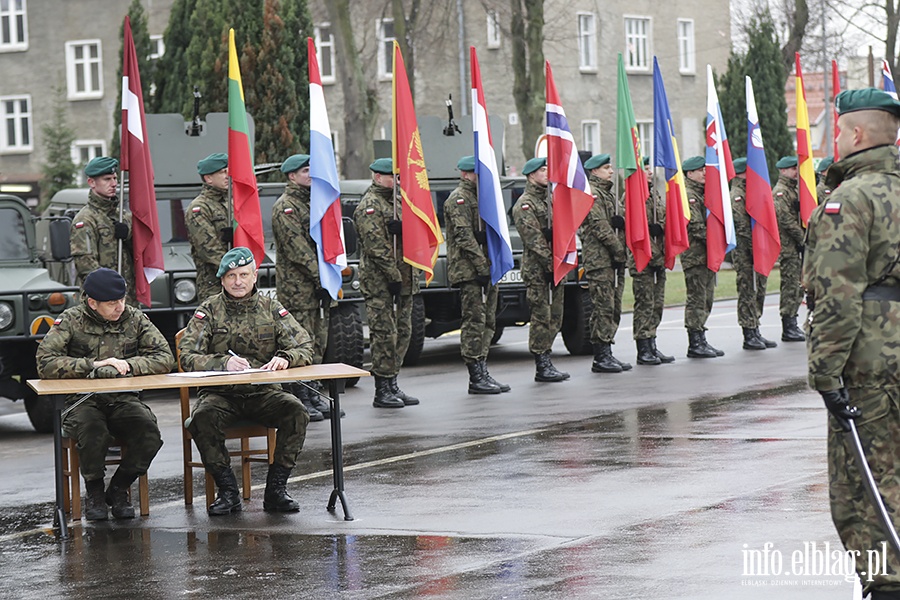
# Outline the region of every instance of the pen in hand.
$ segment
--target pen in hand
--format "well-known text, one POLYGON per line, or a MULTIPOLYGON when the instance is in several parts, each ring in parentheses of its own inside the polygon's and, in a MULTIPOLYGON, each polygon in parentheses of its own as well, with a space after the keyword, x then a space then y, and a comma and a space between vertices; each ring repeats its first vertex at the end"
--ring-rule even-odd
POLYGON ((239 371, 248 369, 250 366, 249 362, 245 359, 237 355, 233 350, 229 349, 228 352, 235 360, 229 359, 226 365, 227 370, 232 371, 239 371))

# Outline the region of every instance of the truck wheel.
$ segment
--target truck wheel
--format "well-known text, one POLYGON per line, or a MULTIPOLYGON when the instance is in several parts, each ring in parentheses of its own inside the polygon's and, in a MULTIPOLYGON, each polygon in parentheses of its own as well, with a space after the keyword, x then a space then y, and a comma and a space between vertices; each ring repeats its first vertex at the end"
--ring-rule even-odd
MULTIPOLYGON (((324 362, 339 362, 360 368, 363 366, 364 339, 363 324, 360 309, 362 302, 347 302, 339 304, 331 310, 330 315, 328 344, 324 356, 324 362)), ((345 379, 345 386, 354 387, 359 381, 359 377, 345 379)))
POLYGON ((495 330, 490 342, 490 345, 494 345, 498 343, 502 336, 504 332, 504 326, 495 326, 495 330))
POLYGON ((39 433, 52 433, 53 429, 53 403, 51 397, 47 396, 39 396, 31 394, 24 399, 25 406, 27 414, 35 430, 39 433))
POLYGON ((566 288, 562 329, 562 336, 566 347, 571 355, 592 355, 591 332, 590 322, 592 307, 589 291, 580 287, 572 286, 566 288))
POLYGON ((410 342, 405 356, 403 360, 403 366, 414 366, 418 363, 423 349, 425 336, 425 313, 424 302, 420 294, 413 295, 412 311, 411 322, 412 322, 410 342))

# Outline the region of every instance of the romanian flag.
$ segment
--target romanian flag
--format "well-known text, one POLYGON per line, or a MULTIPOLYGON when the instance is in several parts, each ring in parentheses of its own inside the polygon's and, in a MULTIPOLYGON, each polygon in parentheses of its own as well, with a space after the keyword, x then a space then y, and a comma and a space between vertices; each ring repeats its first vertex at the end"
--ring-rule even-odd
POLYGON ((833 161, 839 160, 839 155, 837 143, 837 139, 840 131, 838 124, 838 116, 836 108, 836 99, 840 91, 840 80, 838 66, 836 60, 831 60, 832 70, 832 92, 831 105, 833 116, 833 161))
POLYGON ((713 78, 711 66, 707 64, 708 91, 705 165, 705 180, 704 199, 707 210, 707 267, 714 272, 718 271, 726 255, 736 244, 736 239, 729 190, 728 181, 734 177, 735 173, 713 78))
POLYGON ((433 270, 443 238, 433 205, 421 141, 407 75, 399 46, 395 40, 393 60, 393 124, 392 147, 393 171, 399 175, 399 183, 403 206, 402 235, 404 261, 426 273, 426 285, 435 277, 433 270))
POLYGON ((751 79, 745 76, 748 127, 746 189, 745 205, 747 213, 751 217, 753 258, 754 270, 764 276, 768 276, 778 258, 781 248, 780 238, 763 142, 751 79))
POLYGON ((249 136, 249 130, 240 71, 234 39, 234 29, 229 29, 228 107, 229 118, 228 141, 228 165, 232 186, 232 195, 233 217, 235 225, 234 247, 244 246, 250 249, 258 266, 264 261, 264 236, 257 185, 249 136))
POLYGON ((811 143, 810 127, 807 104, 800 62, 800 56, 798 51, 795 55, 796 75, 796 126, 798 170, 798 185, 801 221, 805 227, 811 215, 817 204, 816 180, 811 143))

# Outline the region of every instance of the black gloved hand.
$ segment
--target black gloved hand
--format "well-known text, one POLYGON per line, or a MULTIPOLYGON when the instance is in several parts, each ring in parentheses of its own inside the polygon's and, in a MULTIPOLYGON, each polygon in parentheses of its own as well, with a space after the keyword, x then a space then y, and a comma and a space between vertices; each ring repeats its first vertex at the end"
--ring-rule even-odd
POLYGON ((553 233, 552 228, 547 227, 549 228, 542 228, 542 230, 541 231, 546 241, 551 242, 552 244, 553 233))
POLYGON ((483 245, 487 245, 487 234, 486 230, 474 230, 473 233, 475 239, 478 244, 483 245))
POLYGON ((625 227, 625 221, 623 215, 613 215, 610 219, 610 223, 613 228, 620 231, 624 231, 625 227))
POLYGON ((329 291, 324 288, 319 287, 315 291, 315 296, 318 300, 323 301, 331 301, 332 299, 331 295, 330 295, 329 291))
POLYGON ((625 268, 625 264, 624 260, 613 260, 612 263, 612 268, 616 270, 621 270, 625 268))
POLYGON ((114 224, 114 238, 116 239, 127 240, 129 233, 129 228, 127 224, 122 222, 115 221, 114 224))
POLYGON ((803 244, 797 244, 796 246, 796 250, 798 254, 802 255, 804 251, 804 247, 805 248, 803 244))
POLYGON ((480 286, 485 287, 491 284, 491 279, 489 275, 475 275, 475 282, 479 284, 480 286))
POLYGON ((861 417, 861 411, 856 407, 850 405, 849 394, 845 387, 837 390, 825 391, 819 392, 822 397, 826 407, 844 431, 850 431, 849 420, 861 417))
POLYGON ((388 283, 388 290, 391 295, 395 297, 399 296, 401 292, 402 287, 402 283, 398 281, 393 283, 393 281, 388 283))
POLYGON ((799 213, 800 209, 800 202, 798 198, 797 200, 793 201, 793 205, 792 203, 793 210, 799 213))
POLYGON ((658 223, 651 223, 649 226, 649 232, 651 236, 656 237, 660 237, 664 235, 664 230, 662 225, 658 223))
POLYGON ((387 222, 387 230, 390 234, 395 235, 402 235, 402 220, 398 219, 392 219, 387 222))
POLYGON ((233 244, 234 231, 232 227, 228 227, 220 229, 220 239, 223 243, 228 244, 233 244))
POLYGON ((105 365, 100 367, 94 368, 91 373, 89 378, 102 379, 111 378, 115 378, 119 376, 119 372, 114 366, 110 365, 105 365))

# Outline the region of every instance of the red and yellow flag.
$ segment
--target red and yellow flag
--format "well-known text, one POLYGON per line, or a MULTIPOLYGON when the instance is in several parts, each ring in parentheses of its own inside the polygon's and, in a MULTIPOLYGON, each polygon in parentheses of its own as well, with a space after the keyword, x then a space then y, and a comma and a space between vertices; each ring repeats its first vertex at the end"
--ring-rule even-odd
POLYGON ((800 62, 800 56, 798 51, 795 55, 796 73, 796 84, 795 88, 796 100, 796 122, 798 173, 798 185, 801 221, 805 227, 811 215, 817 204, 816 182, 812 151, 808 110, 800 62))
POLYGON ((426 284, 430 283, 434 275, 433 270, 443 238, 433 205, 421 141, 407 75, 399 46, 394 41, 393 76, 393 108, 392 160, 394 173, 399 175, 399 183, 402 200, 402 236, 404 261, 426 273, 426 284))

